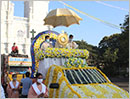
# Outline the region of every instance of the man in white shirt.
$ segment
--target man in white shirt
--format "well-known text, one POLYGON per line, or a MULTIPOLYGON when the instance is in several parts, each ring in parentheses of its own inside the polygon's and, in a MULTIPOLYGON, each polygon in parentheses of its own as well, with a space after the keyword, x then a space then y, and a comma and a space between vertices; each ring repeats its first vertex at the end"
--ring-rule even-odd
POLYGON ((73 40, 73 35, 69 35, 69 41, 67 45, 66 44, 66 48, 70 49, 74 49, 78 48, 78 46, 73 40))
POLYGON ((45 40, 41 46, 41 49, 44 50, 47 48, 52 48, 52 44, 50 43, 49 36, 45 36, 45 40))

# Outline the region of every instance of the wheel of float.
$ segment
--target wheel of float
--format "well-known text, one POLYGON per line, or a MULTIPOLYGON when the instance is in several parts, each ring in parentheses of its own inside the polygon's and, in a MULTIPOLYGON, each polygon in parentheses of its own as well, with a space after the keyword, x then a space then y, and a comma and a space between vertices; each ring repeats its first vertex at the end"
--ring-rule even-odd
POLYGON ((64 46, 68 43, 68 38, 67 34, 63 33, 59 34, 57 39, 59 43, 60 44, 64 46))

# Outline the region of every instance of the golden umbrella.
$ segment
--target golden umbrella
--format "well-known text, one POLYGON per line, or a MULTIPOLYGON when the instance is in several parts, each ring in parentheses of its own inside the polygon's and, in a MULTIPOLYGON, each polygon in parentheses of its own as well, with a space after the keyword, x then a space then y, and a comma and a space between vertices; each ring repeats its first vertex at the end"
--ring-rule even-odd
POLYGON ((44 21, 45 21, 44 25, 52 25, 53 27, 60 26, 66 26, 67 27, 73 24, 79 24, 79 21, 82 20, 75 12, 69 9, 63 8, 57 8, 57 9, 50 11, 46 17, 45 17, 44 21))

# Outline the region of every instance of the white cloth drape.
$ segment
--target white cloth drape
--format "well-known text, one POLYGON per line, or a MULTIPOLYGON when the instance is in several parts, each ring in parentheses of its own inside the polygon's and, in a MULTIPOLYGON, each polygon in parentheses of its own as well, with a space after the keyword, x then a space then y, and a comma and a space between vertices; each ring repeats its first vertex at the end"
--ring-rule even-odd
MULTIPOLYGON (((46 75, 50 66, 53 65, 61 66, 65 64, 64 63, 69 59, 65 58, 44 58, 43 60, 39 61, 39 65, 38 72, 42 74, 44 79, 46 78, 46 75)), ((83 58, 84 62, 85 64, 86 62, 85 58, 84 60, 83 58)))
POLYGON ((67 58, 44 58, 43 60, 39 61, 39 65, 38 72, 41 73, 42 73, 43 77, 44 78, 45 78, 48 70, 51 65, 58 65, 59 66, 64 65, 64 64, 67 60, 67 58))

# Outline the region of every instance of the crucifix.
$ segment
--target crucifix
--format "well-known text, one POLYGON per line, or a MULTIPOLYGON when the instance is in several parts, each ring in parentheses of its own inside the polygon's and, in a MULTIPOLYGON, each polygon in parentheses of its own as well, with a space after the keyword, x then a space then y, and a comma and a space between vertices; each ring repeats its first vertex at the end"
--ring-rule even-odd
POLYGON ((29 32, 33 34, 32 35, 31 41, 33 41, 34 37, 34 33, 36 33, 36 30, 35 32, 33 28, 32 31, 29 32))

